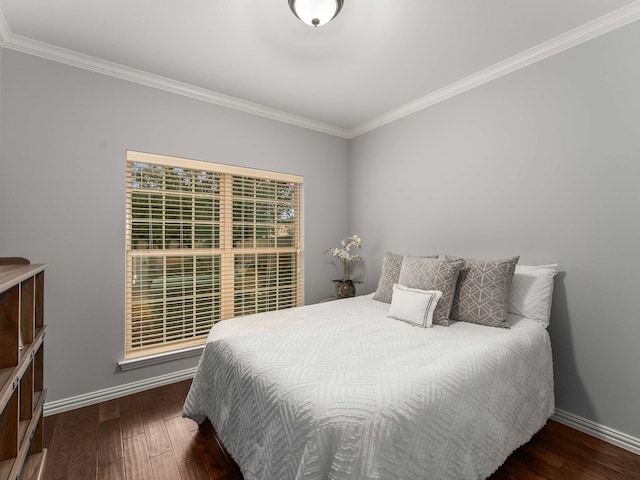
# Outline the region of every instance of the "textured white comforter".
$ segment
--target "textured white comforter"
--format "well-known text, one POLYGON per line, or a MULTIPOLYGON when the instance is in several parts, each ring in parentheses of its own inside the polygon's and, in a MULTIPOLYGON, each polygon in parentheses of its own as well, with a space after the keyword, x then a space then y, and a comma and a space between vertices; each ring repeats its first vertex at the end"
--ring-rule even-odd
POLYGON ((510 316, 511 330, 453 321, 450 327, 419 328, 386 317, 389 306, 365 296, 219 322, 212 328, 182 414, 200 423, 208 416, 228 451, 241 467, 245 480, 330 479, 484 479, 503 463, 507 456, 542 427, 554 410, 551 348, 547 332, 539 323, 522 317, 510 316))

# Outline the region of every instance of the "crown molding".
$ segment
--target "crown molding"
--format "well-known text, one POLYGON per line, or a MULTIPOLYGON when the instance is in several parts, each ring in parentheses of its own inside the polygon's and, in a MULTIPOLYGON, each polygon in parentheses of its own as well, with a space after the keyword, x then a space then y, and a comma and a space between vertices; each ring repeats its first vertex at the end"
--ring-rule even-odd
POLYGON ((372 119, 349 130, 347 138, 353 138, 417 112, 438 103, 537 62, 606 33, 640 19, 640 0, 635 2, 538 45, 487 68, 446 86, 420 98, 372 119))
POLYGON ((275 109, 202 88, 161 76, 111 62, 17 35, 11 33, 0 10, 0 39, 3 47, 9 49, 102 74, 217 105, 323 133, 344 138, 348 138, 348 130, 339 127, 275 109))
POLYGON ((1 9, 0 11, 0 47, 5 45, 4 44, 6 39, 10 37, 11 33, 10 30, 3 13, 1 9))
POLYGON ((601 35, 640 19, 640 0, 630 4, 480 71, 352 128, 348 129, 296 115, 146 72, 13 34, 0 9, 0 46, 21 52, 169 92, 274 120, 346 139, 350 139, 412 114, 549 57, 601 35))

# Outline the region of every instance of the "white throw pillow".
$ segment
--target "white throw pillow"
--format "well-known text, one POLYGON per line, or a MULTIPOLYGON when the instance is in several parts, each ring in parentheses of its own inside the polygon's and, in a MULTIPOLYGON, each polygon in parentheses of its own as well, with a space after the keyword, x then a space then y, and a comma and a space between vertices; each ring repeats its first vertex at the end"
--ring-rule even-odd
POLYGON ((408 287, 395 283, 393 286, 393 290, 390 309, 387 315, 388 317, 403 321, 419 327, 427 328, 432 326, 433 318, 433 313, 436 307, 438 300, 442 297, 442 292, 438 290, 422 290, 408 287))
POLYGON ((554 276, 556 276, 558 264, 532 266, 524 265, 517 265, 515 271, 510 289, 508 309, 510 313, 526 317, 537 321, 546 327, 549 325, 550 316, 554 283, 554 276))

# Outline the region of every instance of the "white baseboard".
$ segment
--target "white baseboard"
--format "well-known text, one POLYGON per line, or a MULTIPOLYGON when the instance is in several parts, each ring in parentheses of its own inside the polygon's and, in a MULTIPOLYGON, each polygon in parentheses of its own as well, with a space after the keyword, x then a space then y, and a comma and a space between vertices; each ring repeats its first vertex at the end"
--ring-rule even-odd
POLYGON ((555 413, 552 415, 551 419, 570 427, 614 445, 634 453, 640 455, 640 439, 636 438, 624 433, 584 418, 565 411, 556 409, 555 413))
POLYGON ((196 367, 152 378, 115 387, 100 390, 77 396, 50 402, 44 403, 44 416, 48 416, 106 401, 173 383, 188 379, 194 377, 196 367))
MULTIPOLYGON (((77 396, 50 402, 44 403, 44 415, 48 416, 91 405, 162 386, 188 379, 193 378, 196 367, 169 374, 123 385, 100 390, 77 396)), ((640 439, 565 411, 557 409, 551 419, 611 444, 640 455, 640 439)))

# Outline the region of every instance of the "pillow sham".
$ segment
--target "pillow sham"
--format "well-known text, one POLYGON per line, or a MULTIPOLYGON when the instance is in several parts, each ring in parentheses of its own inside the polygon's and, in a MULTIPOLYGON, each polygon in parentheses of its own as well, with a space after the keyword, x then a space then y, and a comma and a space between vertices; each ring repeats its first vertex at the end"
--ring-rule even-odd
POLYGON ((537 321, 546 327, 549 325, 553 291, 554 285, 554 278, 557 273, 558 263, 553 264, 532 266, 528 265, 516 265, 515 272, 512 282, 509 297, 508 309, 509 313, 526 317, 537 321))
POLYGON ((463 263, 463 259, 457 260, 446 259, 442 260, 423 257, 415 257, 406 255, 403 260, 398 283, 407 287, 425 290, 436 290, 441 291, 442 295, 433 314, 433 324, 447 326, 455 292, 458 275, 463 263))
POLYGON ((456 289, 450 315, 450 319, 495 327, 509 328, 508 319, 508 301, 513 276, 519 256, 496 260, 471 259, 445 255, 446 259, 461 259, 463 263, 457 281, 456 289))
POLYGON ((428 328, 432 326, 433 313, 443 292, 432 290, 427 291, 418 289, 409 288, 396 283, 393 286, 392 300, 387 317, 403 321, 415 326, 424 328, 428 328))
POLYGON ((402 262, 404 255, 395 254, 391 252, 387 252, 383 260, 381 276, 375 293, 373 299, 379 301, 387 303, 391 303, 392 300, 393 284, 398 282, 402 262))
MULTIPOLYGON (((394 283, 398 283, 399 277, 404 255, 395 254, 391 252, 387 252, 383 260, 382 271, 376 291, 372 299, 386 303, 391 303, 392 299, 392 288, 394 283)), ((420 257, 423 258, 437 258, 437 254, 436 256, 420 257)))

